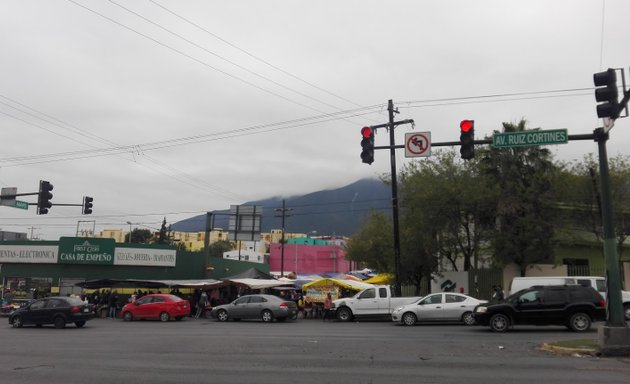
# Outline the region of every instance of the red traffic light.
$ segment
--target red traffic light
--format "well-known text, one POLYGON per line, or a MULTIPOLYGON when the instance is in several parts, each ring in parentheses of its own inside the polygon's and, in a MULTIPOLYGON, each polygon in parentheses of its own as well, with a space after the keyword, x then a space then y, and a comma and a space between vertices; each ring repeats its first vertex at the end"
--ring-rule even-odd
POLYGON ((372 135, 372 130, 371 128, 366 126, 361 129, 361 134, 363 138, 370 138, 372 135))
POLYGON ((468 132, 474 129, 474 120, 462 120, 460 123, 460 128, 462 132, 468 132))

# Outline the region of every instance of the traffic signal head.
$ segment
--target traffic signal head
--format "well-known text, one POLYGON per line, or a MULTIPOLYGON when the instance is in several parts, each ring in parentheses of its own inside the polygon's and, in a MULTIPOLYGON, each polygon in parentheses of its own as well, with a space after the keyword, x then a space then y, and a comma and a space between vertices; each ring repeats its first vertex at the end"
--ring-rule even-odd
POLYGON ((37 207, 37 214, 47 214, 49 209, 52 207, 51 198, 52 200, 53 194, 50 192, 53 190, 53 186, 50 182, 41 180, 40 182, 39 189, 37 207))
POLYGON ((597 105, 597 114, 599 118, 609 118, 614 119, 618 118, 620 113, 618 101, 618 90, 616 82, 617 80, 615 69, 610 68, 606 71, 593 74, 594 85, 599 88, 595 88, 595 95, 596 101, 602 103, 597 105))
POLYGON ((460 150, 461 158, 468 160, 474 158, 474 120, 462 120, 460 123, 460 143, 461 145, 460 150))
POLYGON ((92 214, 93 200, 93 198, 91 197, 85 196, 83 199, 83 205, 82 214, 86 215, 88 214, 92 214))
POLYGON ((361 130, 362 139, 361 144, 362 148, 361 157, 363 163, 371 164, 374 160, 374 132, 372 128, 368 127, 363 127, 361 130))

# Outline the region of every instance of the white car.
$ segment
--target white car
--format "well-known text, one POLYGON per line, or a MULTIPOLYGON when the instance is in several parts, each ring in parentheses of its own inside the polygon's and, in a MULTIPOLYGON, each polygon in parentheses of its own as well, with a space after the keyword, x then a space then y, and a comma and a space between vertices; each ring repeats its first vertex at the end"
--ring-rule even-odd
POLYGON ((475 320, 472 314, 476 306, 487 303, 485 300, 479 300, 463 294, 447 292, 441 292, 428 295, 413 303, 396 308, 392 314, 392 320, 410 326, 420 322, 462 322, 467 325, 471 325, 475 324, 475 320))

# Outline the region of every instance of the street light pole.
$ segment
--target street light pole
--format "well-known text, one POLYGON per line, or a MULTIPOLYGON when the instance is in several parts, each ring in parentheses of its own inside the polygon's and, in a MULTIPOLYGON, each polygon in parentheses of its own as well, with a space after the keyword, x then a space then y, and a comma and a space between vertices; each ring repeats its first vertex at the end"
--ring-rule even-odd
POLYGON ((127 225, 128 223, 130 228, 129 232, 129 236, 128 243, 131 243, 132 226, 132 222, 128 221, 127 220, 127 225))

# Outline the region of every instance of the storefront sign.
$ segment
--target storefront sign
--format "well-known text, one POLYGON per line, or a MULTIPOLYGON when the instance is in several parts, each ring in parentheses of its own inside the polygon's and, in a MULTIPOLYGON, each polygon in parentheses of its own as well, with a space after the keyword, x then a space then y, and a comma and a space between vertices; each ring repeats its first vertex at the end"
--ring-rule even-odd
POLYGON ((79 238, 61 237, 59 243, 59 264, 79 264, 102 265, 113 265, 115 244, 114 239, 84 238, 79 238))
POLYGON ((58 245, 0 245, 0 263, 57 263, 57 257, 58 245))
POLYGON ((157 266, 176 267, 176 250, 174 249, 133 248, 118 247, 115 251, 114 265, 152 266, 157 266))
POLYGON ((339 297, 339 287, 332 285, 325 285, 323 286, 311 286, 307 288, 306 293, 306 297, 312 302, 323 303, 326 298, 327 294, 330 293, 333 300, 338 299, 339 297))

